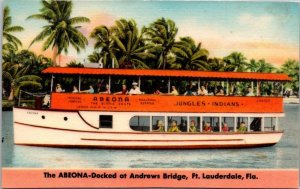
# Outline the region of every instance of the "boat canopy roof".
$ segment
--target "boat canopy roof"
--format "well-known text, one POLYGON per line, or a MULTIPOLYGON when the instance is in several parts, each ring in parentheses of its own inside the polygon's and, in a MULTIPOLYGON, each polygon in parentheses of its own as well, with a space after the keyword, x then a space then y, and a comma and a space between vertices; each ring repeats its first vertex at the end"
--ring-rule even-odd
POLYGON ((57 74, 80 75, 90 75, 125 76, 131 76, 154 77, 174 77, 197 78, 223 79, 242 80, 255 80, 278 81, 290 81, 291 79, 286 74, 276 73, 267 73, 245 72, 230 72, 208 71, 202 71, 180 70, 165 70, 143 69, 117 69, 95 68, 85 68, 63 67, 49 67, 42 71, 42 73, 49 74, 57 74))

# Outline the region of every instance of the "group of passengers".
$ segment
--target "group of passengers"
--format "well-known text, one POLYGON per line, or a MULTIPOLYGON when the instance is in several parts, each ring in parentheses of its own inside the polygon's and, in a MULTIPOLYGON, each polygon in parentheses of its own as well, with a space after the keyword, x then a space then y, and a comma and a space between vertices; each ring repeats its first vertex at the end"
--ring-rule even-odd
MULTIPOLYGON (((214 95, 218 96, 222 96, 226 95, 224 88, 221 86, 213 87, 209 87, 207 82, 206 84, 202 85, 198 88, 197 89, 196 85, 191 84, 187 86, 186 91, 182 94, 185 96, 210 96, 214 95)), ((102 94, 109 94, 130 95, 145 94, 145 93, 141 91, 139 87, 137 82, 133 82, 130 90, 128 90, 126 85, 122 84, 122 90, 114 93, 111 92, 109 84, 105 84, 105 88, 102 92, 99 86, 97 93, 102 94)), ((153 94, 158 95, 170 95, 175 96, 179 95, 179 93, 175 85, 171 85, 171 91, 167 93, 163 93, 158 87, 153 93, 153 94)), ((72 93, 88 93, 92 94, 96 92, 95 91, 93 87, 93 85, 89 85, 89 89, 83 90, 82 91, 78 90, 77 85, 76 87, 74 84, 72 93)), ((247 88, 246 96, 255 96, 251 87, 247 88)), ((55 91, 56 92, 66 92, 62 88, 60 84, 57 84, 55 91)), ((228 95, 235 95, 232 93, 228 95)))
MULTIPOLYGON (((176 120, 172 120, 167 132, 185 132, 181 130, 176 120)), ((156 126, 158 128, 152 131, 156 132, 165 132, 165 128, 164 123, 162 120, 158 120, 156 126)), ((198 132, 201 131, 197 129, 196 122, 193 120, 191 120, 188 132, 195 133, 193 132, 198 132)), ((205 122, 203 126, 203 128, 202 132, 214 132, 214 130, 210 123, 211 122, 205 122)), ((246 132, 247 130, 247 128, 245 122, 242 121, 237 129, 237 132, 246 132)), ((227 123, 225 121, 222 125, 222 132, 229 132, 231 131, 227 123)))

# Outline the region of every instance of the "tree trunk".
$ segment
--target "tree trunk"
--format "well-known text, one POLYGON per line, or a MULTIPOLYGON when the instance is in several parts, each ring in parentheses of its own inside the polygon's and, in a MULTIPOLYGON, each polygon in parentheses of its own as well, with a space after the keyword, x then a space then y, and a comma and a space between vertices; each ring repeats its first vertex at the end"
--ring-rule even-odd
POLYGON ((10 101, 14 100, 14 88, 13 84, 11 84, 11 88, 9 97, 8 98, 9 102, 10 101))
POLYGON ((56 61, 58 53, 58 47, 56 46, 54 46, 53 51, 53 57, 52 55, 53 62, 53 66, 56 67, 57 65, 57 61, 56 61))

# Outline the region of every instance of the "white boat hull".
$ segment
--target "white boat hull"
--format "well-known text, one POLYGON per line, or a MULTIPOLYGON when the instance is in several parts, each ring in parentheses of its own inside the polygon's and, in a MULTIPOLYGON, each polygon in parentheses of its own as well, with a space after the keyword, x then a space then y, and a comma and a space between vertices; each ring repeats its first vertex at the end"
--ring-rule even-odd
POLYGON ((107 129, 101 129, 97 128, 96 123, 92 115, 100 114, 97 112, 70 112, 47 110, 33 110, 18 108, 14 108, 14 144, 25 145, 52 147, 71 147, 94 148, 134 149, 189 149, 212 148, 241 148, 267 146, 276 144, 282 136, 283 132, 276 131, 264 132, 248 132, 242 133, 230 132, 224 133, 220 132, 208 133, 186 133, 188 132, 177 133, 143 132, 131 131, 124 119, 129 115, 119 113, 120 123, 116 120, 119 125, 118 131, 114 131, 107 129), (68 120, 64 120, 66 116, 68 120))

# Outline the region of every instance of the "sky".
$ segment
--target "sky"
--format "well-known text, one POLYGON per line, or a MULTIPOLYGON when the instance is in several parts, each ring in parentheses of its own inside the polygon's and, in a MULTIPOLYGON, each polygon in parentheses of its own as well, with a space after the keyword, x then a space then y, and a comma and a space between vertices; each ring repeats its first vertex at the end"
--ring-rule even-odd
MULTIPOLYGON (((224 57, 235 51, 243 53, 248 59, 264 59, 275 66, 279 66, 289 59, 294 59, 299 60, 299 31, 300 25, 299 4, 291 2, 257 2, 217 1, 159 1, 153 0, 149 1, 133 0, 120 1, 74 0, 73 11, 72 16, 83 16, 87 17, 92 21, 89 23, 81 24, 83 33, 87 38, 91 31, 97 26, 103 25, 110 26, 114 25, 114 21, 122 18, 135 20, 140 29, 144 26, 148 26, 157 19, 162 17, 173 20, 178 28, 177 38, 188 36, 192 37, 197 43, 201 42, 203 48, 205 48, 210 52, 209 57, 224 57)), ((19 25, 25 28, 23 32, 14 34, 23 42, 23 48, 27 49, 34 38, 41 31, 43 26, 47 24, 45 21, 30 19, 25 19, 30 15, 38 13, 41 6, 40 0, 4 0, 4 6, 9 6, 11 13, 13 25, 19 25)), ((83 61, 87 56, 93 52, 94 41, 89 38, 89 46, 78 54, 74 49, 70 48, 67 55, 63 54, 62 62, 67 62, 71 60, 83 61)), ((37 53, 52 57, 52 50, 42 51, 42 41, 33 45, 28 49, 37 53)))

